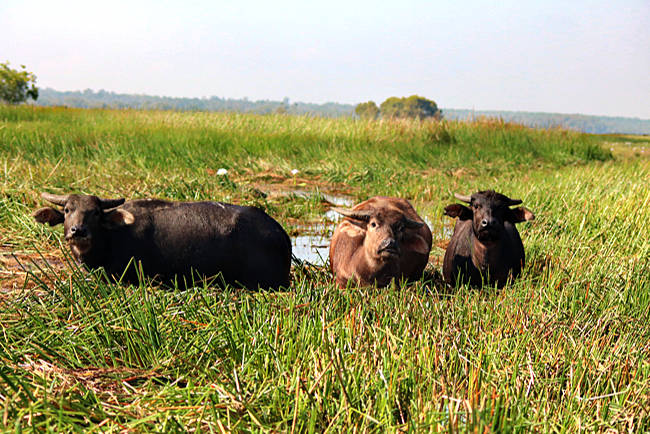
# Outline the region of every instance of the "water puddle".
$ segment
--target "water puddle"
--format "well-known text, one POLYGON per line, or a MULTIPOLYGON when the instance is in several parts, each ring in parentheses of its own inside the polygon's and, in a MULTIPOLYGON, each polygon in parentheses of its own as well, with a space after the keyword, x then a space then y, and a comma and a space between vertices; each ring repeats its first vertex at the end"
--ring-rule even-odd
POLYGON ((331 236, 308 235, 299 235, 292 238, 292 252, 299 259, 313 264, 322 266, 328 264, 329 252, 329 247, 331 236))
POLYGON ((309 225, 302 225, 298 226, 299 235, 291 237, 293 254, 298 258, 316 265, 327 265, 329 257, 329 246, 331 238, 339 221, 339 214, 329 209, 324 215, 325 219, 324 223, 309 225))
MULTIPOLYGON (((320 266, 327 265, 329 257, 329 244, 335 228, 342 216, 330 209, 325 212, 321 222, 314 224, 305 224, 294 227, 299 234, 291 237, 293 255, 299 259, 320 266)), ((272 184, 264 186, 258 186, 260 190, 271 196, 295 197, 309 200, 316 199, 325 202, 331 206, 342 207, 352 207, 355 203, 355 199, 350 196, 340 194, 326 193, 319 190, 313 191, 301 188, 296 188, 272 184)))
POLYGON ((352 197, 339 195, 333 195, 325 193, 320 194, 329 202, 336 206, 343 207, 351 207, 355 205, 355 201, 352 197))

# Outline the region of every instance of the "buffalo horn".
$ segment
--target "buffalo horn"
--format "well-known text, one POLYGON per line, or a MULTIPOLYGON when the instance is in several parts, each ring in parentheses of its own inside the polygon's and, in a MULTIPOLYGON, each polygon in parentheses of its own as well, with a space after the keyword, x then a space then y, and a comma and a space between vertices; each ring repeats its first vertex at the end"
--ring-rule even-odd
POLYGON ((471 203, 471 196, 465 195, 461 195, 457 193, 454 193, 455 198, 459 200, 467 203, 471 203))
POLYGON ((56 195, 48 193, 43 192, 41 195, 42 198, 47 201, 57 205, 63 206, 67 203, 69 196, 67 195, 56 195))
POLYGON ((333 207, 330 209, 346 217, 357 220, 368 222, 372 216, 374 212, 367 210, 354 210, 343 208, 333 207))
POLYGON ((521 204, 522 202, 522 200, 514 199, 509 199, 508 206, 512 206, 521 204))
POLYGON ((126 200, 124 198, 116 199, 103 199, 99 199, 100 203, 100 207, 103 209, 113 208, 123 204, 126 200))

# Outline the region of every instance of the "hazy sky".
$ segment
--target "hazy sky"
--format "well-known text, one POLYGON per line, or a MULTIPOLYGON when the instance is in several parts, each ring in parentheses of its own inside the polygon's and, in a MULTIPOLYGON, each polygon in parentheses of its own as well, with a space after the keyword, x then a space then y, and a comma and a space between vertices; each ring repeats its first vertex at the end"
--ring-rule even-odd
POLYGON ((212 96, 318 102, 332 101, 350 103, 416 94, 435 100, 440 107, 578 113, 650 118, 650 0, 590 1, 367 1, 165 1, 58 1, 0 0, 0 61, 9 60, 13 65, 24 64, 38 76, 37 85, 61 90, 102 89, 119 92, 188 97, 212 96))

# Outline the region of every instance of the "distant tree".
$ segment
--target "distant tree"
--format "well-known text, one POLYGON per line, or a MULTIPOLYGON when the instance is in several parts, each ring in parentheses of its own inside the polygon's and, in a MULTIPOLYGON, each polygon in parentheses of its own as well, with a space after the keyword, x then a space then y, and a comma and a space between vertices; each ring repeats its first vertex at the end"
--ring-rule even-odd
POLYGON ((403 105, 403 98, 393 97, 388 97, 385 101, 381 103, 380 108, 381 113, 383 117, 404 117, 403 112, 404 112, 403 105))
POLYGON ((379 113, 379 109, 374 101, 370 101, 363 103, 359 103, 355 108, 355 114, 361 118, 368 119, 375 119, 379 113))
POLYGON ((417 95, 412 96, 400 98, 396 97, 391 97, 387 99, 381 104, 380 109, 382 116, 390 118, 415 118, 422 119, 427 118, 442 119, 442 112, 438 109, 437 104, 433 101, 417 95))
POLYGON ((25 101, 29 98, 36 100, 38 97, 38 89, 35 85, 36 80, 36 76, 32 73, 25 70, 25 66, 21 65, 22 70, 11 69, 8 61, 4 63, 0 63, 0 101, 11 104, 18 104, 25 101))

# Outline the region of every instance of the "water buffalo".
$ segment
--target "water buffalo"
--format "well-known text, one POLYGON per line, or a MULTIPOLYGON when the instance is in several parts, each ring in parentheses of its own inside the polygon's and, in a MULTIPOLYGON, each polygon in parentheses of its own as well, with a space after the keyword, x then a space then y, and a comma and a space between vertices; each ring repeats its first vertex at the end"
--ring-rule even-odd
POLYGON ((189 285, 195 277, 210 277, 220 275, 224 283, 251 289, 288 287, 291 258, 291 246, 290 239, 279 223, 258 208, 215 202, 175 202, 148 199, 128 201, 121 199, 102 199, 95 196, 71 194, 62 196, 43 193, 42 198, 63 208, 63 212, 51 206, 34 211, 33 216, 37 222, 53 226, 63 223, 65 237, 75 258, 90 269, 102 267, 114 280, 121 277, 128 282, 138 282, 138 267, 145 276, 169 283, 174 281, 183 286, 189 285))
POLYGON ((523 207, 509 208, 515 205, 521 204, 522 200, 514 200, 492 190, 476 192, 470 196, 454 194, 458 200, 468 203, 469 207, 459 204, 453 204, 446 207, 444 213, 451 217, 459 217, 444 257, 443 276, 449 284, 454 285, 459 281, 468 281, 471 285, 478 286, 484 283, 501 287, 505 284, 509 277, 516 278, 520 273, 525 261, 524 246, 514 224, 535 219, 533 213, 523 207))
POLYGON ((432 244, 432 237, 430 229, 407 200, 399 198, 383 197, 373 197, 355 206, 351 209, 332 208, 345 217, 335 230, 330 246, 330 266, 338 285, 343 288, 351 281, 360 286, 367 286, 371 285, 386 286, 394 279, 416 280, 420 278, 427 263, 432 244))

